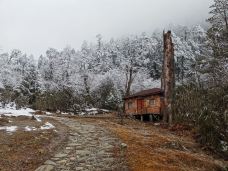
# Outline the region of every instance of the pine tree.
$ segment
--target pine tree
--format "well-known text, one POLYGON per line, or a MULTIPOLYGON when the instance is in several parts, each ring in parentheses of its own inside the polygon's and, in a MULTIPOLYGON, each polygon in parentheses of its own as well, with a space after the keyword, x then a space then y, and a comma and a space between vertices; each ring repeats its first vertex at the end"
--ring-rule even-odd
POLYGON ((211 71, 211 80, 212 80, 211 84, 216 85, 226 84, 228 79, 227 73, 228 69, 228 64, 227 66, 228 60, 228 1, 226 0, 214 0, 214 4, 210 7, 211 9, 210 15, 211 14, 212 16, 208 19, 209 23, 210 21, 211 27, 208 31, 208 36, 211 49, 212 48, 213 52, 212 56, 209 62, 208 69, 208 71, 211 71))

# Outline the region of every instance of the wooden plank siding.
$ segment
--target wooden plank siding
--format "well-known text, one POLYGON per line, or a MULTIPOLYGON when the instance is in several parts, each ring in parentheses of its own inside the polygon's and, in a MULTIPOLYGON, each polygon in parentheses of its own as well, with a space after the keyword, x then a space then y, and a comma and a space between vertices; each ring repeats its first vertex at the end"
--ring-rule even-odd
POLYGON ((150 95, 152 96, 144 97, 139 97, 127 99, 125 99, 125 111, 126 115, 135 115, 152 114, 161 114, 162 107, 163 103, 162 98, 160 95, 150 95), (154 104, 153 102, 154 99, 154 104))

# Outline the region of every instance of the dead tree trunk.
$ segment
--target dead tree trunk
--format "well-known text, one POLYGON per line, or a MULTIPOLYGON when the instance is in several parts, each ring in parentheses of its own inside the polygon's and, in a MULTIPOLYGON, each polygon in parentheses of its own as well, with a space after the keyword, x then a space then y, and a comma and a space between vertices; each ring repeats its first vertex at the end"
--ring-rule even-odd
MULTIPOLYGON (((127 64, 126 66, 126 71, 125 76, 126 76, 125 91, 125 97, 126 97, 130 95, 131 87, 134 77, 133 79, 133 68, 131 65, 130 68, 127 64)), ((123 104, 123 108, 122 110, 124 114, 125 112, 125 104, 123 104)))
POLYGON ((163 31, 163 49, 164 47, 163 52, 163 56, 164 54, 163 59, 163 65, 162 69, 161 82, 161 89, 164 93, 164 68, 165 64, 164 66, 165 56, 165 41, 164 34, 165 36, 165 31, 163 31))
POLYGON ((174 63, 174 46, 172 42, 171 33, 171 31, 167 31, 169 32, 163 34, 164 40, 164 54, 163 69, 162 88, 164 92, 164 106, 163 121, 165 122, 169 122, 167 123, 172 124, 172 118, 173 120, 172 113, 172 106, 174 91, 175 82, 174 63))
POLYGON ((130 95, 131 87, 133 80, 133 67, 132 66, 128 67, 130 66, 126 66, 126 83, 125 87, 126 91, 125 96, 129 96, 130 95))

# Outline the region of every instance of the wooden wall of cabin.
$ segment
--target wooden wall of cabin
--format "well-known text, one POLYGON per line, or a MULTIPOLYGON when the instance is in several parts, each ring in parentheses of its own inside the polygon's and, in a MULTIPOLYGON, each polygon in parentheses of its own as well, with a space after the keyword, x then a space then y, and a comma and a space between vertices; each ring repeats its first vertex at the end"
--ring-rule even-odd
POLYGON ((137 113, 137 99, 129 99, 125 100, 125 113, 128 115, 137 113), (132 104, 130 108, 129 103, 131 103, 132 104))
POLYGON ((129 99, 125 100, 125 113, 128 115, 132 115, 149 114, 161 114, 162 107, 163 105, 163 101, 161 96, 159 95, 153 95, 155 96, 151 96, 143 98, 139 98, 129 99), (153 100, 154 100, 155 103, 152 105, 150 101, 153 100), (141 104, 141 102, 138 102, 139 100, 143 101, 143 104, 141 104), (139 105, 140 104, 140 107, 139 105))
POLYGON ((152 114, 160 114, 161 110, 161 102, 162 104, 161 100, 161 96, 157 95, 153 96, 151 96, 144 99, 144 101, 145 105, 144 105, 147 111, 147 113, 152 114), (150 100, 155 100, 155 104, 154 105, 150 105, 150 100))

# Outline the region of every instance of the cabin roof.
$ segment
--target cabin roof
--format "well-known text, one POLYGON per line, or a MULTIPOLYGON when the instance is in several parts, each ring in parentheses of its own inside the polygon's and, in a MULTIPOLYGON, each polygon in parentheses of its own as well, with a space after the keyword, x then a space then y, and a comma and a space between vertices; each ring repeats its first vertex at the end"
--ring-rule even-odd
POLYGON ((141 97, 145 97, 153 95, 163 95, 163 91, 159 88, 154 88, 152 89, 144 90, 131 95, 124 98, 124 100, 134 98, 141 97))

